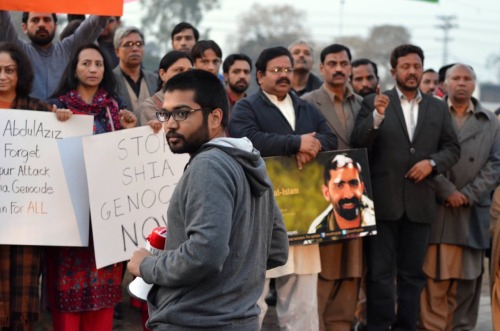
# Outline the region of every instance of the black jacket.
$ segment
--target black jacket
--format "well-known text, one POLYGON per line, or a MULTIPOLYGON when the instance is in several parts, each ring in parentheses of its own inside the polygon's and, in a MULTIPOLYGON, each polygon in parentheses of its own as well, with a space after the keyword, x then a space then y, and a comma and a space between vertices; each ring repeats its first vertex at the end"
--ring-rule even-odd
POLYGON ((272 156, 290 156, 295 154, 299 151, 301 138, 300 135, 316 132, 316 137, 321 143, 323 151, 328 150, 335 150, 337 147, 337 139, 324 117, 315 107, 298 97, 292 91, 290 94, 294 106, 296 121, 295 130, 293 130, 289 123, 281 112, 267 97, 260 89, 259 91, 243 99, 236 103, 233 109, 228 128, 230 137, 248 137, 252 142, 255 148, 258 149, 263 157, 272 156))

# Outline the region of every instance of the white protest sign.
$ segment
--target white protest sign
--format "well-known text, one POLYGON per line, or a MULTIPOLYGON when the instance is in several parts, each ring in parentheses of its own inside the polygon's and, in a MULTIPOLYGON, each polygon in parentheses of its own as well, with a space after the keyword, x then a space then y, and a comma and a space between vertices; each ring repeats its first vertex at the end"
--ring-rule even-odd
POLYGON ((93 117, 85 115, 74 116, 66 122, 59 122, 54 114, 49 112, 14 110, 0 110, 0 133, 2 137, 0 145, 0 244, 29 245, 88 246, 88 209, 77 206, 81 213, 76 215, 74 204, 82 203, 85 207, 85 201, 71 200, 57 142, 63 138, 92 134, 93 117))
POLYGON ((172 154, 162 131, 155 135, 150 127, 146 126, 82 138, 90 199, 92 227, 97 268, 130 259, 133 251, 145 245, 145 239, 155 227, 167 225, 166 213, 171 196, 189 158, 188 154, 172 154))

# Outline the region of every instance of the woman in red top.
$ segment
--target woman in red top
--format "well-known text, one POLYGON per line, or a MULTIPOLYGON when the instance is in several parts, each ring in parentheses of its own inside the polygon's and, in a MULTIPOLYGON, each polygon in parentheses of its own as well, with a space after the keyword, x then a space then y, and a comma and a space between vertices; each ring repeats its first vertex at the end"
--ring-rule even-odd
MULTIPOLYGON (((112 330, 113 310, 115 304, 121 301, 121 287, 123 264, 121 263, 97 269, 95 262, 92 236, 89 241, 89 247, 76 248, 72 247, 59 247, 49 250, 48 258, 48 276, 49 298, 53 319, 54 331, 73 330, 98 330, 103 331, 112 330)), ((95 44, 89 44, 79 48, 64 73, 59 86, 53 96, 47 103, 57 105, 56 114, 59 120, 64 121, 70 118, 74 114, 89 114, 94 116, 94 134, 98 134, 118 130, 135 127, 137 119, 133 113, 123 108, 127 107, 116 94, 114 76, 101 51, 95 44)))

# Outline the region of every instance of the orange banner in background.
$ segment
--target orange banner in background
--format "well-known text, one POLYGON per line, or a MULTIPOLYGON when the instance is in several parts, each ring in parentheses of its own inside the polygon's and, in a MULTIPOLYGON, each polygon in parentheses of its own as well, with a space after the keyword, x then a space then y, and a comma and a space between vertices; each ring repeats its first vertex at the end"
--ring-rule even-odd
POLYGON ((124 0, 42 0, 0 0, 0 9, 5 10, 10 10, 34 12, 49 12, 75 14, 92 14, 106 16, 122 16, 123 10, 124 0))

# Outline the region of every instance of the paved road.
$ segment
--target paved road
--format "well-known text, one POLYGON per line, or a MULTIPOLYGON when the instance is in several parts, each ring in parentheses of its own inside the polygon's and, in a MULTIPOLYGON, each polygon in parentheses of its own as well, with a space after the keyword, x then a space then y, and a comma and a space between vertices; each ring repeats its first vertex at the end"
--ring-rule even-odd
MULTIPOLYGON (((115 320, 113 330, 120 331, 141 331, 141 312, 130 306, 130 302, 128 294, 124 287, 124 295, 123 314, 124 318, 121 320, 115 320)), ((480 306, 478 323, 475 331, 492 331, 489 291, 489 281, 487 275, 484 276, 480 306)), ((280 331, 277 324, 276 313, 274 307, 270 307, 265 319, 262 331, 280 331)), ((42 321, 36 330, 37 331, 52 331, 50 314, 45 311, 42 315, 42 321)), ((130 274, 127 273, 125 279, 125 283, 129 282, 131 278, 130 274)), ((487 270, 487 265, 485 265, 485 270, 487 270)))

